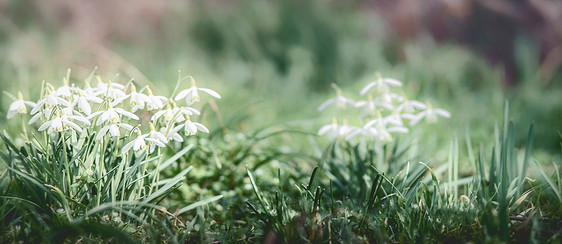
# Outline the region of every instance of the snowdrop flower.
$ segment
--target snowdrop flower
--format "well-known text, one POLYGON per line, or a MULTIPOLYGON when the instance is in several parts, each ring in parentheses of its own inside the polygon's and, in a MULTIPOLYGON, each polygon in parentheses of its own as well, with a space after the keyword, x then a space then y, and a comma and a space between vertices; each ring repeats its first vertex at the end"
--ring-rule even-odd
POLYGON ((380 73, 377 73, 377 78, 376 80, 371 82, 364 87, 363 88, 360 92, 360 95, 363 95, 367 93, 371 89, 376 86, 377 91, 384 93, 387 93, 389 89, 389 86, 397 87, 401 87, 402 86, 402 82, 392 78, 385 78, 381 77, 380 73))
POLYGON ((337 108, 340 109, 345 108, 345 105, 348 104, 354 106, 355 106, 356 102, 351 99, 344 97, 341 90, 336 84, 332 83, 332 87, 336 90, 337 94, 337 96, 329 99, 324 102, 319 106, 318 111, 322 111, 323 110, 330 105, 335 103, 337 108))
POLYGON ((404 98, 404 101, 395 109, 399 112, 413 113, 416 109, 426 109, 426 105, 424 103, 417 101, 413 100, 411 101, 404 98))
POLYGON ((199 131, 206 133, 210 133, 207 127, 200 123, 194 122, 191 121, 189 115, 185 115, 186 121, 184 124, 181 124, 177 126, 172 130, 172 134, 177 132, 183 128, 186 135, 189 136, 194 135, 199 131))
POLYGON ((145 105, 145 103, 150 103, 151 101, 147 95, 141 93, 137 93, 136 88, 133 83, 132 85, 131 83, 131 92, 129 95, 129 104, 133 113, 140 109, 144 109, 145 105))
POLYGON ((339 125, 336 118, 334 118, 332 123, 323 126, 319 129, 318 134, 319 136, 326 135, 327 138, 331 140, 335 138, 342 137, 344 137, 356 129, 355 127, 347 125, 347 122, 344 120, 342 125, 339 125))
POLYGON ((163 147, 168 143, 168 141, 166 137, 163 133, 156 131, 153 124, 151 122, 150 124, 150 131, 148 135, 149 140, 150 139, 155 139, 153 140, 157 141, 161 143, 156 143, 152 141, 149 142, 149 153, 151 153, 155 150, 156 146, 163 147))
POLYGON ((179 142, 183 142, 183 138, 181 136, 178 132, 179 131, 173 131, 173 127, 170 131, 168 127, 162 127, 160 130, 161 133, 167 135, 166 138, 169 141, 174 140, 179 142))
POLYGON ((326 135, 330 140, 337 137, 339 134, 339 126, 337 123, 335 118, 334 117, 334 121, 330 124, 325 125, 320 128, 318 132, 318 135, 321 136, 326 135))
POLYGON ((96 137, 96 140, 99 140, 103 137, 108 133, 113 137, 117 137, 120 136, 120 129, 118 128, 123 128, 129 130, 129 131, 133 129, 133 126, 132 126, 128 124, 116 122, 111 122, 100 129, 96 137))
POLYGON ((46 131, 50 134, 54 132, 62 132, 71 128, 77 131, 78 132, 82 132, 82 130, 78 125, 71 121, 65 116, 57 116, 51 120, 47 121, 39 127, 38 131, 44 131, 45 129, 49 129, 46 131))
POLYGON ((122 115, 134 120, 139 120, 139 117, 132 113, 120 108, 114 108, 110 106, 107 110, 95 112, 88 116, 88 119, 92 119, 94 117, 98 115, 100 115, 96 124, 98 126, 107 121, 111 123, 116 123, 120 122, 120 116, 118 115, 122 115))
POLYGON ((7 118, 9 119, 13 117, 18 113, 22 114, 26 114, 27 113, 27 109, 26 105, 31 107, 35 107, 36 105, 35 103, 28 101, 24 101, 21 92, 18 92, 18 99, 12 103, 10 105, 7 114, 7 118))
POLYGON ((153 95, 151 89, 147 87, 146 87, 148 94, 146 102, 146 106, 147 110, 151 110, 160 109, 164 107, 164 102, 166 102, 169 100, 165 97, 161 96, 157 96, 153 95))
POLYGON ((37 113, 42 109, 44 109, 43 114, 50 117, 50 113, 46 113, 44 112, 52 110, 55 106, 60 105, 62 105, 66 107, 70 107, 71 105, 68 101, 64 99, 57 96, 56 92, 52 92, 44 98, 38 101, 36 105, 32 108, 31 114, 33 115, 37 113))
POLYGON ((354 138, 358 136, 362 136, 365 138, 377 138, 378 134, 377 130, 371 126, 365 126, 361 127, 354 127, 348 134, 345 138, 346 141, 352 140, 354 138))
POLYGON ((373 127, 376 131, 375 137, 377 141, 384 143, 386 143, 392 141, 392 137, 390 133, 408 133, 409 131, 408 129, 402 126, 396 126, 388 128, 387 129, 387 124, 384 118, 380 116, 379 117, 368 122, 365 125, 366 128, 373 127))
POLYGON ((437 121, 437 119, 438 115, 446 118, 450 118, 450 116, 451 116, 449 112, 443 109, 436 108, 432 108, 431 104, 428 103, 425 110, 415 115, 410 117, 411 118, 410 125, 413 125, 420 121, 421 119, 425 118, 428 122, 432 123, 437 121))
MULTIPOLYGON (((176 132, 170 131, 166 137, 169 141, 173 140, 179 142, 183 142, 183 136, 182 138, 178 132, 176 132)), ((165 131, 164 132, 168 130, 167 128, 163 127, 161 131, 165 131)))
POLYGON ((170 108, 156 112, 151 118, 153 122, 157 120, 161 117, 165 118, 164 119, 164 123, 166 124, 170 123, 175 117, 175 122, 180 122, 185 121, 185 119, 184 115, 200 115, 200 112, 196 109, 189 107, 172 107, 174 108, 170 108))
POLYGON ((97 88, 96 86, 97 94, 98 94, 104 95, 103 96, 111 101, 119 100, 120 99, 127 96, 123 91, 124 87, 124 86, 118 83, 115 83, 110 80, 109 79, 108 83, 104 83, 99 76, 95 76, 98 81, 97 88))
MULTIPOLYGON (((55 93, 57 97, 58 96, 67 99, 71 97, 72 95, 72 90, 75 88, 70 87, 69 84, 68 77, 69 73, 67 73, 67 77, 66 77, 63 79, 64 85, 56 89, 55 93)), ((69 70, 70 72, 70 69, 69 70)))
POLYGON ((141 130, 138 130, 138 134, 137 138, 136 138, 125 145, 122 149, 122 153, 124 154, 132 148, 135 151, 144 150, 148 147, 147 146, 146 142, 151 142, 159 146, 164 147, 166 146, 163 143, 158 140, 151 138, 146 138, 150 135, 148 134, 142 135, 140 131, 141 130))
POLYGON ((44 117, 45 119, 49 119, 48 118, 52 112, 52 109, 45 109, 44 111, 40 111, 33 115, 31 119, 29 120, 28 124, 30 125, 34 123, 40 119, 40 118, 44 117))
POLYGON ((77 90, 78 94, 74 96, 74 101, 72 105, 73 107, 77 106, 80 112, 82 112, 87 115, 91 115, 91 107, 90 102, 96 103, 100 103, 104 101, 100 98, 86 94, 85 92, 81 90, 77 90))
POLYGON ((394 110, 395 106, 395 102, 400 102, 404 99, 402 97, 396 94, 387 92, 382 94, 377 98, 377 102, 381 108, 382 107, 383 107, 388 110, 394 110))
POLYGON ((200 100, 198 93, 198 91, 204 92, 218 99, 222 98, 221 97, 218 93, 210 89, 206 88, 200 88, 196 86, 195 81, 192 77, 188 77, 191 79, 191 87, 189 88, 179 92, 173 100, 178 101, 184 98, 187 104, 190 105, 200 100))

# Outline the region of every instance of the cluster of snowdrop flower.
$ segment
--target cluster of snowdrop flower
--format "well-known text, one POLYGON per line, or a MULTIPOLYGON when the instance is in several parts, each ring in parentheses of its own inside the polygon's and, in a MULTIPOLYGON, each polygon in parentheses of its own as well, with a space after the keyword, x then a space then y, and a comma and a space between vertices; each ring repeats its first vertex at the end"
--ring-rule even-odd
MULTIPOLYGON (((122 147, 122 154, 132 149, 136 151, 147 150, 151 153, 158 147, 164 147, 171 141, 183 141, 182 134, 187 136, 194 135, 198 132, 209 133, 208 128, 202 124, 191 120, 191 116, 199 115, 200 111, 191 106, 200 100, 199 93, 205 93, 218 99, 222 98, 218 93, 210 89, 197 87, 194 79, 188 75, 190 87, 179 92, 176 96, 168 97, 154 95, 148 85, 137 91, 132 79, 125 85, 117 83, 111 80, 104 81, 93 71, 81 87, 69 82, 70 69, 63 80, 63 86, 56 87, 49 83, 43 82, 40 100, 35 102, 25 101, 20 91, 9 108, 7 114, 8 120, 18 114, 28 114, 28 106, 31 117, 27 124, 31 125, 37 123, 39 131, 46 131, 49 136, 55 136, 59 133, 70 133, 77 136, 95 135, 95 140, 117 140, 122 136, 122 132, 126 132, 127 140, 122 147), (142 125, 139 116, 135 114, 141 111, 148 111, 152 115, 148 125, 142 125), (143 128, 149 132, 143 134, 143 128), (94 79, 96 84, 91 84, 94 79)), ((179 83, 183 80, 180 75, 179 83)))
POLYGON ((413 126, 423 119, 429 122, 433 122, 437 121, 438 116, 449 118, 451 114, 444 109, 434 108, 429 102, 425 103, 413 100, 409 100, 404 96, 391 92, 391 87, 400 87, 404 84, 398 80, 391 78, 384 78, 377 72, 377 79, 365 85, 359 93, 365 99, 356 101, 350 98, 343 96, 341 89, 334 84, 332 85, 337 92, 337 96, 324 101, 317 110, 322 111, 331 106, 335 106, 338 110, 339 118, 334 118, 332 123, 322 126, 317 133, 321 136, 325 136, 332 140, 337 138, 347 140, 351 140, 358 137, 373 141, 380 145, 393 141, 392 133, 406 133, 410 132, 406 125, 413 126), (342 112, 350 107, 355 110, 360 110, 360 121, 364 123, 359 126, 349 125, 345 116, 349 114, 342 112))

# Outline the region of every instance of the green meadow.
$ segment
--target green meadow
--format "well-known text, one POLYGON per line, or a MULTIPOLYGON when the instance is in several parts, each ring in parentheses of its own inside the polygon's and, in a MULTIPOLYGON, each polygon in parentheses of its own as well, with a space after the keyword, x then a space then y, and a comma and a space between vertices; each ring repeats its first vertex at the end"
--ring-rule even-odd
POLYGON ((511 44, 512 68, 490 60, 476 48, 424 34, 402 38, 384 16, 363 6, 361 1, 243 1, 200 1, 153 3, 149 1, 76 5, 57 0, 51 5, 39 2, 0 1, 0 200, 0 242, 5 243, 382 243, 512 243, 559 243, 562 239, 562 182, 561 178, 562 128, 562 65, 548 70, 542 64, 541 44, 524 32, 515 35, 511 44))

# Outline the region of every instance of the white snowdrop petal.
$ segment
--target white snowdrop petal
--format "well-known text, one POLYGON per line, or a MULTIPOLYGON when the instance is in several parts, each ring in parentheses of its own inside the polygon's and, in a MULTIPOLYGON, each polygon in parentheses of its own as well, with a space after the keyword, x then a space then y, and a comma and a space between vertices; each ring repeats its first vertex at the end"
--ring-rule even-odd
POLYGON ((41 117, 42 113, 38 113, 36 114, 29 120, 28 124, 30 125, 37 121, 41 117))
POLYGON ((58 97, 56 99, 57 103, 61 104, 65 106, 70 107, 71 105, 68 101, 62 98, 58 97))
POLYGON ((116 124, 111 124, 109 130, 110 135, 113 136, 118 136, 120 135, 119 126, 116 124))
POLYGON ((130 131, 130 129, 131 131, 134 127, 128 124, 120 123, 119 122, 118 126, 126 129, 130 131))
POLYGON ((52 122, 51 121, 47 121, 38 128, 38 131, 42 131, 46 129, 50 126, 52 122))
POLYGON ((25 104, 31 107, 35 107, 36 105, 36 103, 29 101, 24 101, 25 104))
POLYGON ((178 133, 185 125, 186 124, 181 124, 177 126, 172 129, 169 133, 169 135, 172 135, 178 133))
POLYGON ((155 137, 159 140, 163 142, 167 142, 167 139, 162 133, 158 132, 154 132, 155 137))
POLYGON ((133 145, 135 142, 134 140, 127 143, 127 144, 123 146, 122 151, 123 155, 124 154, 131 149, 133 145))
POLYGON ((32 109, 30 113, 31 115, 35 114, 40 111, 40 110, 45 103, 46 101, 46 99, 43 99, 39 101, 32 109))
POLYGON ((204 125, 200 123, 194 123, 196 122, 192 123, 197 127, 198 130, 205 133, 209 133, 209 132, 208 128, 204 126, 204 125))
POLYGON ((416 108, 421 109, 426 109, 426 105, 424 103, 417 101, 409 101, 410 104, 416 108))
POLYGON ((331 98, 329 99, 324 102, 318 107, 318 111, 323 111, 326 107, 335 102, 336 102, 336 98, 331 98))
POLYGON ((166 110, 161 110, 163 111, 159 111, 154 114, 151 118, 151 121, 155 121, 159 118, 165 113, 166 113, 166 110))
POLYGON ((410 131, 407 128, 403 127, 392 127, 385 130, 387 131, 393 133, 391 132, 402 133, 407 133, 410 131))
POLYGON ((174 100, 178 101, 186 97, 191 91, 191 89, 186 89, 184 90, 183 90, 178 93, 174 99, 174 100))
POLYGON ((78 132, 80 132, 81 134, 82 130, 80 127, 81 126, 79 126, 73 122, 68 120, 65 120, 64 123, 68 125, 78 132))
POLYGON ((157 146, 164 147, 165 147, 165 144, 160 141, 156 139, 150 138, 145 138, 145 140, 153 143, 157 145, 157 146))
POLYGON ((437 114, 447 118, 450 118, 451 114, 447 111, 442 109, 434 109, 434 112, 437 114))
POLYGON ((102 127, 98 133, 96 137, 96 140, 99 140, 106 134, 110 127, 110 125, 105 125, 107 126, 102 127))
POLYGON ((7 119, 9 119, 13 117, 17 114, 15 110, 9 110, 7 113, 7 119))
POLYGON ((402 82, 396 79, 390 78, 383 78, 383 80, 382 81, 387 84, 392 86, 401 87, 403 85, 402 82))
POLYGON ((183 112, 188 114, 189 115, 195 114, 196 115, 200 115, 200 111, 194 108, 190 107, 183 107, 181 108, 183 112))
POLYGON ((360 95, 365 95, 372 87, 376 85, 376 82, 374 81, 372 82, 371 82, 361 89, 363 90, 360 91, 360 95))
POLYGON ((218 93, 210 89, 206 88, 197 88, 197 89, 210 95, 216 98, 220 99, 221 97, 218 93))
POLYGON ((327 124, 329 125, 325 125, 320 128, 318 132, 318 135, 321 136, 325 134, 329 131, 333 129, 335 125, 336 124, 327 124))
POLYGON ((139 117, 136 115, 130 112, 123 110, 125 109, 118 108, 113 109, 118 113, 135 120, 139 120, 139 117))

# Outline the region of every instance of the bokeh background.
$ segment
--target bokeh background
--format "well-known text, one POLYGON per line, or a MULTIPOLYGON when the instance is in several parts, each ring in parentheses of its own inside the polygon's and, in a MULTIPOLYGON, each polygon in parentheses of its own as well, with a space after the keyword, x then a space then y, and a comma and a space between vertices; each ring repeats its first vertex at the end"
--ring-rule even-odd
MULTIPOLYGON (((531 123, 535 124, 537 154, 550 156, 560 154, 562 105, 562 2, 554 0, 370 0, 359 1, 297 0, 270 1, 256 0, 222 1, 217 0, 205 1, 100 0, 93 1, 58 0, 0 0, 0 89, 14 94, 21 90, 27 99, 37 98, 42 80, 61 85, 67 68, 71 68, 73 81, 83 80, 96 65, 101 76, 109 78, 119 73, 121 83, 132 77, 141 84, 149 84, 161 95, 169 94, 175 85, 178 69, 196 78, 198 85, 215 89, 224 96, 217 104, 222 118, 236 124, 228 125, 248 132, 264 126, 279 125, 314 132, 324 123, 330 122, 330 115, 316 112, 317 106, 325 99, 335 94, 329 84, 336 83, 348 94, 353 94, 374 77, 375 71, 405 81, 405 93, 412 98, 431 102, 452 112, 453 118, 424 128, 421 136, 437 148, 447 149, 447 143, 456 135, 464 136, 468 127, 474 143, 489 143, 495 122, 501 121, 504 101, 510 100, 511 116, 519 131, 525 131, 531 123)), ((0 111, 3 115, 12 99, 2 93, 0 111)), ((285 138, 284 146, 307 144, 306 140, 285 138)), ((17 121, 7 121, 2 115, 0 123, 4 128, 17 128, 17 121)), ((222 121, 209 115, 210 126, 218 126, 222 121)), ((525 133, 518 133, 518 145, 524 144, 525 133)))

